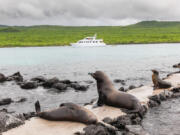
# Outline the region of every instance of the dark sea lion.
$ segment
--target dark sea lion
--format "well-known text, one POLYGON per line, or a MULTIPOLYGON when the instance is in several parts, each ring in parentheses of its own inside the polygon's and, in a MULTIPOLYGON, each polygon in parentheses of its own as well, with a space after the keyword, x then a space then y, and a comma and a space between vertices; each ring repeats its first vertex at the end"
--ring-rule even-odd
POLYGON ((152 80, 154 85, 154 89, 156 89, 161 88, 159 89, 164 88, 168 88, 172 87, 171 83, 165 81, 161 79, 160 80, 159 73, 157 70, 152 70, 153 74, 152 75, 152 80))
POLYGON ((41 118, 48 120, 55 121, 69 121, 80 122, 86 124, 93 124, 97 123, 97 118, 92 112, 85 108, 80 106, 73 103, 65 103, 61 104, 59 108, 52 110, 48 111, 40 112, 41 111, 39 102, 38 100, 35 104, 35 108, 38 116, 41 118))
POLYGON ((121 92, 115 89, 115 88, 112 83, 112 82, 106 75, 106 74, 101 71, 97 71, 94 73, 89 73, 97 82, 97 88, 99 96, 99 98, 97 104, 99 106, 100 106, 104 104, 111 106, 122 108, 128 109, 129 111, 127 112, 130 112, 139 113, 142 118, 142 114, 144 111, 143 105, 142 107, 141 104, 138 99, 134 96, 125 92, 121 92))

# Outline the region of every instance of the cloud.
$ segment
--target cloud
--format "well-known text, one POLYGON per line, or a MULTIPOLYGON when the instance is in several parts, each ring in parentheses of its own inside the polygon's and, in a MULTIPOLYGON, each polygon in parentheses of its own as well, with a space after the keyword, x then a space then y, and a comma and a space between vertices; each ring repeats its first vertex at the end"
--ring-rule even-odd
POLYGON ((43 24, 66 25, 124 25, 132 23, 143 20, 172 20, 176 21, 180 20, 180 7, 179 9, 180 1, 178 0, 0 0, 0 24, 17 25, 30 25, 43 24))

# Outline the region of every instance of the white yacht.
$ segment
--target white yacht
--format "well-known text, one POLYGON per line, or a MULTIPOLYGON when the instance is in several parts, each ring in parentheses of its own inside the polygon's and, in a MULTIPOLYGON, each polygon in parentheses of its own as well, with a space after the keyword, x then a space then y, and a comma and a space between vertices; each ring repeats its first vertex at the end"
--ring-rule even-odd
POLYGON ((106 45, 103 41, 103 39, 96 39, 96 34, 92 37, 87 37, 81 40, 80 40, 76 43, 71 43, 71 46, 78 47, 92 47, 90 46, 95 47, 102 46, 106 46, 106 45))

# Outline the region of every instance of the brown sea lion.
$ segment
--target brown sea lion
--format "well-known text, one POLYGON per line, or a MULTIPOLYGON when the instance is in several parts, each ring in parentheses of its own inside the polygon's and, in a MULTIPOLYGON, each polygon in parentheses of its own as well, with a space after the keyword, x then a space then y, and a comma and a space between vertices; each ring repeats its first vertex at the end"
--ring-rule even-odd
POLYGON ((139 113, 142 118, 142 113, 145 111, 143 107, 137 98, 134 96, 125 92, 121 92, 115 89, 115 88, 112 83, 112 82, 106 75, 106 74, 101 71, 97 71, 94 73, 88 73, 96 80, 97 84, 97 88, 99 96, 99 98, 97 104, 99 106, 103 105, 104 104, 111 106, 128 109, 129 111, 127 112, 130 112, 139 113))
POLYGON ((161 79, 160 80, 159 73, 157 70, 152 70, 153 74, 152 75, 152 81, 154 85, 154 89, 158 89, 159 87, 159 89, 164 88, 168 88, 172 87, 171 83, 165 81, 161 79))
POLYGON ((180 71, 180 63, 177 64, 173 65, 173 68, 179 68, 180 71))
POLYGON ((38 100, 35 104, 35 108, 38 116, 41 118, 48 120, 55 121, 69 121, 80 122, 86 124, 93 124, 97 123, 97 117, 91 112, 87 109, 78 105, 77 105, 73 103, 65 103, 61 104, 59 108, 53 110, 41 112, 40 105, 39 101, 38 100))

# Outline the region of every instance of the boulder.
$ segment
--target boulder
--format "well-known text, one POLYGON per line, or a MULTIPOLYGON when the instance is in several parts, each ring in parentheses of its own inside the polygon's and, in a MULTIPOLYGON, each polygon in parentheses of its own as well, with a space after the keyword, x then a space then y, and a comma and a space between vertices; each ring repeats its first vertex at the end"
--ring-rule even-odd
POLYGON ((155 107, 160 105, 160 104, 153 100, 149 100, 148 105, 150 108, 155 107))
POLYGON ((85 133, 84 135, 116 135, 116 131, 112 129, 110 129, 110 128, 103 125, 99 123, 95 125, 90 125, 86 127, 83 129, 85 133))
POLYGON ((130 85, 128 89, 131 90, 136 88, 136 86, 132 85, 130 85))
POLYGON ((8 114, 5 112, 0 112, 0 132, 3 132, 16 127, 20 125, 25 124, 23 123, 25 122, 20 119, 15 117, 15 116, 8 114))
POLYGON ((78 82, 67 80, 60 80, 59 82, 69 85, 73 83, 77 83, 78 82))
POLYGON ((34 82, 41 83, 46 82, 47 79, 45 77, 41 76, 39 76, 32 78, 31 81, 36 81, 34 82))
POLYGON ((20 72, 17 72, 12 75, 7 77, 7 81, 14 81, 19 82, 23 82, 23 77, 20 72))
POLYGON ((115 119, 110 123, 108 123, 115 127, 119 129, 125 129, 126 124, 127 125, 131 125, 132 123, 131 117, 128 115, 125 115, 121 116, 115 119))
POLYGON ((5 105, 11 104, 13 101, 11 98, 6 98, 1 100, 0 101, 0 106, 5 105))
POLYGON ((21 99, 20 97, 20 99, 15 102, 17 103, 21 103, 27 101, 27 98, 22 97, 21 99))
POLYGON ((44 86, 42 87, 49 88, 50 88, 55 84, 59 82, 59 79, 55 77, 50 79, 49 79, 45 81, 42 85, 44 86))
POLYGON ((61 90, 59 91, 66 90, 67 89, 67 85, 63 83, 56 83, 51 87, 59 90, 61 90))
POLYGON ((125 88, 124 87, 120 87, 119 90, 119 91, 126 92, 125 88))
POLYGON ((113 122, 113 120, 109 117, 105 117, 102 121, 109 124, 113 122))
POLYGON ((77 83, 73 83, 69 86, 72 88, 73 88, 78 91, 86 91, 89 87, 90 86, 81 85, 77 83))
POLYGON ((149 98, 149 99, 154 101, 158 103, 159 104, 161 104, 161 100, 159 95, 154 95, 150 97, 149 98))
POLYGON ((114 83, 122 83, 120 84, 125 85, 125 80, 117 79, 116 80, 115 78, 114 83))
POLYGON ((6 77, 2 74, 0 72, 0 83, 5 82, 6 81, 6 77))
POLYGON ((180 92, 180 87, 176 87, 178 88, 173 88, 172 91, 173 93, 177 93, 180 92))
POLYGON ((23 117, 26 121, 27 120, 31 118, 36 116, 36 113, 34 112, 29 112, 27 113, 23 113, 23 117))
POLYGON ((38 87, 38 86, 37 82, 36 82, 28 81, 30 82, 25 82, 21 83, 20 87, 23 89, 34 89, 38 87))

